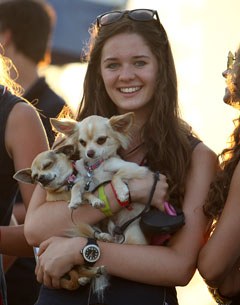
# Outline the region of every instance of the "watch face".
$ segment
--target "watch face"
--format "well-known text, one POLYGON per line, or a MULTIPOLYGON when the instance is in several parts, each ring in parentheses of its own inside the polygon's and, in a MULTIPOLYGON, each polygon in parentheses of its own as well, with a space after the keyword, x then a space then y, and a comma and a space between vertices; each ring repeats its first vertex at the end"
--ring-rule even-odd
POLYGON ((87 262, 92 263, 96 262, 99 259, 100 255, 100 250, 98 246, 93 244, 85 246, 83 250, 82 249, 82 254, 84 258, 87 262))

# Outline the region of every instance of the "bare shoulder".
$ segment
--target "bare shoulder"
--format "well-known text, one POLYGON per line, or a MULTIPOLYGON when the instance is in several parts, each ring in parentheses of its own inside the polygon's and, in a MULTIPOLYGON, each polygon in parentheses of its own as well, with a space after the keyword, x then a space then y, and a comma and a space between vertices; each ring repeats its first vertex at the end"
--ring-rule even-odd
POLYGON ((30 133, 34 131, 35 132, 41 132, 43 129, 42 120, 41 122, 40 116, 36 109, 30 104, 23 102, 18 102, 13 108, 9 116, 7 124, 7 128, 9 131, 14 130, 30 133))
POLYGON ((188 176, 186 188, 186 198, 190 198, 191 207, 193 202, 202 209, 202 206, 208 192, 209 186, 215 175, 218 163, 217 156, 212 150, 203 143, 199 143, 195 148, 192 154, 191 166, 189 171, 188 176))
POLYGON ((10 113, 7 121, 5 137, 5 144, 8 152, 10 156, 14 156, 26 154, 26 150, 36 154, 41 151, 48 149, 46 134, 42 122, 38 113, 35 108, 31 105, 24 102, 20 102, 15 105, 10 113), (24 145, 21 144, 24 143, 24 145))
POLYGON ((22 124, 24 118, 24 120, 31 119, 36 119, 39 115, 35 108, 32 105, 25 102, 18 102, 13 108, 9 116, 9 118, 10 120, 12 116, 14 119, 15 120, 20 120, 22 124))
POLYGON ((239 160, 234 172, 234 176, 235 175, 238 177, 240 177, 240 160, 239 160))
POLYGON ((197 164, 196 163, 200 165, 207 164, 213 164, 217 165, 217 155, 215 152, 202 142, 198 144, 193 151, 192 156, 192 160, 193 164, 197 164))
POLYGON ((234 188, 236 192, 237 191, 239 194, 240 192, 240 161, 238 161, 238 163, 233 173, 233 178, 232 176, 230 188, 234 188))

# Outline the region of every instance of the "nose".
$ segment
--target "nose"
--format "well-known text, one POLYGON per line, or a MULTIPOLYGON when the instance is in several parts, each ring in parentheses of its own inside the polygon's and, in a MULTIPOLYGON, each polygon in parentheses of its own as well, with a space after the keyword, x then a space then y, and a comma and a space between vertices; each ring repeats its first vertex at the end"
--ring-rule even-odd
POLYGON ((128 65, 127 66, 123 66, 121 70, 120 69, 119 80, 126 81, 130 80, 135 78, 135 72, 133 68, 134 67, 132 67, 128 65))
POLYGON ((227 78, 228 72, 229 74, 229 69, 226 69, 226 70, 222 72, 222 76, 225 78, 227 78))

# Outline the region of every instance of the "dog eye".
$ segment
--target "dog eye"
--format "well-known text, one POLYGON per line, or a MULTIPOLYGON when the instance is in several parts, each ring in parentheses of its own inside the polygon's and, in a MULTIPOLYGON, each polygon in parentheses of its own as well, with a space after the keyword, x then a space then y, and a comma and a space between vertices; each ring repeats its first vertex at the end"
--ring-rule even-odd
POLYGON ((97 144, 101 145, 105 143, 107 139, 107 137, 99 137, 96 142, 97 142, 97 144))
POLYGON ((53 162, 49 162, 45 164, 44 163, 43 170, 45 170, 49 168, 52 166, 53 162))
POLYGON ((85 141, 81 139, 79 141, 82 146, 85 147, 86 145, 86 141, 85 141))

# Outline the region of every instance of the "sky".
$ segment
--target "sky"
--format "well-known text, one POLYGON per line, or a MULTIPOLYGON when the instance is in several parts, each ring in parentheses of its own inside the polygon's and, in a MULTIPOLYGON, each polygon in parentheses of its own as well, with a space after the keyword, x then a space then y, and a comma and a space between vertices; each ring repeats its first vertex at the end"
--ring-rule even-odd
MULTIPOLYGON (((146 1, 138 0, 128 0, 127 9, 144 8, 157 9, 160 19, 168 34, 171 44, 175 61, 178 78, 179 98, 183 118, 191 124, 193 128, 206 144, 218 154, 226 145, 228 137, 233 129, 233 119, 239 115, 239 111, 233 109, 223 102, 225 83, 222 73, 226 68, 228 50, 234 52, 240 44, 240 36, 238 30, 240 26, 240 0, 234 0, 148 0, 146 6, 146 1)), ((81 96, 82 83, 86 66, 72 64, 67 67, 51 67, 47 76, 48 80, 57 91, 65 97, 75 111, 81 96)), ((186 287, 178 289, 180 305, 215 305, 208 292, 206 286, 197 272, 190 284, 186 287)))

